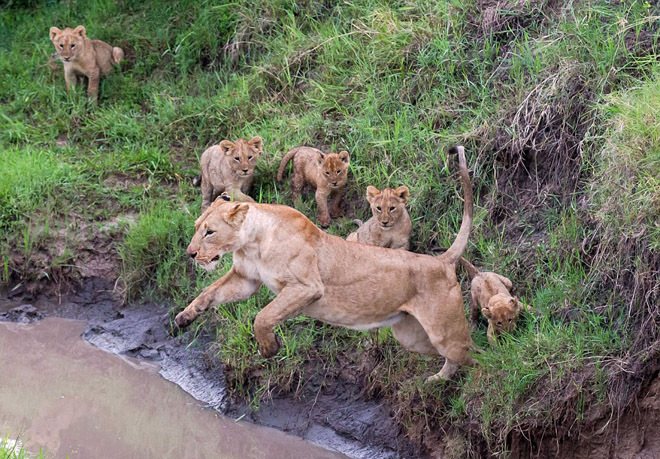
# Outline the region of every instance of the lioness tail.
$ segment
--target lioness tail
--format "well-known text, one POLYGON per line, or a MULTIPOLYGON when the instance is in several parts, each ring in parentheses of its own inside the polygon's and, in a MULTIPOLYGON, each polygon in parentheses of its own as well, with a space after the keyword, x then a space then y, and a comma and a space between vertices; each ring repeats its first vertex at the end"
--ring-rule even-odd
POLYGON ((298 151, 299 147, 297 147, 292 149, 288 152, 286 154, 281 161, 280 165, 279 166, 277 177, 277 181, 281 181, 283 176, 284 170, 287 164, 295 155, 298 151))
POLYGON ((454 242, 445 253, 439 256, 450 262, 455 264, 461 256, 467 246, 468 241, 473 219, 473 194, 463 145, 450 148, 449 154, 458 154, 459 162, 459 172, 461 176, 464 195, 464 209, 461 226, 458 234, 454 242))

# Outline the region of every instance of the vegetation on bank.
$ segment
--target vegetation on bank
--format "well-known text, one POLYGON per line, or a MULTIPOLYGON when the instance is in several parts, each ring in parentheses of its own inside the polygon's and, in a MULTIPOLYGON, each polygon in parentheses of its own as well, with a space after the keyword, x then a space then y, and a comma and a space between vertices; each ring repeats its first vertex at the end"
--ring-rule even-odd
MULTIPOLYGON (((128 302, 146 297, 170 301, 175 311, 184 306, 224 270, 209 275, 189 264, 185 251, 201 201, 200 191, 190 185, 203 149, 225 138, 263 136, 265 148, 252 193, 258 201, 291 204, 288 183, 273 182, 280 157, 291 147, 303 144, 352 153, 346 219, 335 220, 329 231, 345 237, 354 227, 349 218, 368 218, 369 208, 363 195, 367 185, 410 187, 413 250, 429 254, 451 243, 461 223, 460 189, 445 150, 457 142, 466 145, 477 200, 475 225, 467 255, 476 265, 508 275, 522 299, 534 307, 515 333, 491 347, 485 339, 485 323, 473 338, 485 350, 476 369, 466 369, 449 384, 423 386, 424 377, 440 368, 439 359, 410 354, 399 347, 386 329, 375 340, 367 333, 348 331, 298 317, 279 327, 284 347, 269 361, 258 356, 251 326, 257 311, 273 297, 265 288, 247 302, 220 306, 199 322, 218 334, 217 357, 225 363, 233 394, 257 400, 278 389, 304 395, 306 384, 332 378, 356 378, 372 395, 386 398, 410 435, 433 449, 441 443, 456 457, 506 452, 513 432, 531 436, 550 425, 559 437, 580 428, 590 409, 602 405, 616 414, 629 405, 652 370, 660 348, 660 179, 660 67, 657 62, 659 9, 644 1, 397 1, 357 0, 350 2, 255 0, 233 3, 184 0, 171 1, 12 1, 0 11, 0 164, 0 280, 5 286, 36 288, 47 279, 66 285, 80 277, 79 253, 102 237, 111 238, 122 265, 117 290, 128 302), (65 93, 62 68, 50 69, 48 27, 85 25, 88 35, 124 48, 127 57, 120 70, 102 80, 98 108, 87 102, 83 89, 65 93), (119 215, 131 217, 109 228, 119 215)), ((311 194, 296 207, 310 217, 316 215, 311 194)))

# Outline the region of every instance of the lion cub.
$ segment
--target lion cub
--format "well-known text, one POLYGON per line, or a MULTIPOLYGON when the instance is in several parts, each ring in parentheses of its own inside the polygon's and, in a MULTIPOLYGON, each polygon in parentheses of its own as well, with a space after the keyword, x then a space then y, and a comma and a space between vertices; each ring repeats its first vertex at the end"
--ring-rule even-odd
MULTIPOLYGON (((494 343, 497 335, 503 331, 510 332, 514 330, 519 314, 523 310, 523 305, 515 296, 511 296, 510 291, 512 283, 509 279, 494 272, 481 272, 468 261, 461 257, 460 262, 466 270, 471 280, 471 308, 470 319, 474 329, 479 317, 479 308, 488 321, 487 335, 489 342, 494 343)), ((532 308, 528 305, 525 309, 529 311, 532 308)))
POLYGON ((293 157, 292 199, 296 200, 302 192, 303 187, 306 183, 317 189, 315 194, 318 210, 318 219, 321 226, 325 227, 329 226, 331 219, 343 215, 340 205, 345 189, 350 161, 349 153, 345 150, 338 153, 325 154, 316 148, 308 147, 296 147, 288 152, 283 158, 280 164, 277 177, 280 182, 287 164, 293 157), (328 198, 332 198, 329 211, 327 203, 328 198))
POLYGON ((354 220, 360 227, 357 231, 350 233, 347 240, 388 248, 409 250, 409 238, 412 227, 411 219, 405 207, 410 195, 409 189, 405 186, 401 186, 396 189, 386 188, 381 191, 375 187, 369 186, 366 193, 367 200, 370 204, 373 216, 364 224, 359 220, 354 220))
POLYGON ((200 162, 201 172, 202 206, 202 214, 221 193, 226 192, 236 201, 255 202, 252 198, 246 194, 251 186, 254 178, 254 170, 257 158, 262 154, 263 141, 261 137, 257 136, 247 141, 241 137, 234 142, 223 140, 217 145, 212 146, 203 152, 200 162))
POLYGON ((121 48, 112 46, 100 40, 87 39, 85 27, 79 25, 74 29, 66 28, 62 30, 56 27, 50 27, 50 38, 54 45, 59 57, 63 61, 66 87, 67 91, 77 83, 77 77, 85 75, 88 79, 88 96, 93 98, 94 102, 97 103, 100 77, 109 73, 115 64, 119 63, 124 58, 124 53, 121 48))

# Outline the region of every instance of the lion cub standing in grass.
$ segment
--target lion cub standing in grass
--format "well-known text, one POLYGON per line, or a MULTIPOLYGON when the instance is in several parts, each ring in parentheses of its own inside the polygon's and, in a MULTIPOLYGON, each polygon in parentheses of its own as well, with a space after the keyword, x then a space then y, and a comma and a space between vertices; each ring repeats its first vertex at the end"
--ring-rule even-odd
POLYGON ((97 103, 100 78, 110 72, 115 64, 119 63, 124 58, 124 53, 121 48, 112 46, 100 40, 87 39, 85 27, 79 25, 74 29, 66 28, 62 30, 56 27, 50 27, 50 38, 54 45, 59 57, 63 63, 65 76, 66 90, 77 84, 77 77, 85 75, 88 79, 88 96, 93 98, 94 102, 97 103))
POLYGON ((401 186, 396 189, 386 188, 381 191, 375 187, 369 186, 366 193, 367 200, 370 204, 373 215, 365 224, 358 220, 353 220, 361 227, 356 231, 348 235, 347 240, 388 248, 409 250, 409 238, 412 227, 411 219, 405 207, 410 195, 409 189, 405 186, 401 186))
MULTIPOLYGON (((512 283, 509 279, 494 272, 481 272, 468 261, 461 257, 459 260, 471 279, 471 308, 470 317, 473 328, 477 325, 480 310, 488 320, 488 326, 487 335, 489 342, 494 343, 497 335, 503 331, 512 332, 523 306, 516 296, 511 296, 510 291, 512 283)), ((527 310, 532 309, 528 305, 527 310)))
POLYGON ((254 202, 252 198, 246 194, 252 185, 256 161, 262 153, 263 142, 261 137, 257 136, 247 141, 241 137, 235 141, 223 140, 217 145, 212 146, 203 152, 200 163, 201 168, 202 214, 220 194, 225 192, 232 197, 235 201, 254 202))
POLYGON ((329 226, 331 219, 342 216, 341 201, 344 195, 350 161, 349 153, 345 150, 338 153, 325 154, 316 148, 308 147, 296 147, 288 152, 283 158, 280 164, 277 177, 280 182, 287 164, 293 157, 292 199, 296 201, 306 183, 317 189, 315 194, 318 210, 318 219, 321 226, 325 227, 329 226), (328 209, 327 199, 331 199, 330 209, 328 209))

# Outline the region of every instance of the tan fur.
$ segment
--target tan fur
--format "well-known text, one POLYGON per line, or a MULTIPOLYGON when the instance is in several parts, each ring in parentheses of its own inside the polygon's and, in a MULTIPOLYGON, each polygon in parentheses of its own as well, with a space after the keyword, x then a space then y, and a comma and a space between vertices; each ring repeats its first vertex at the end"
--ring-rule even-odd
POLYGON ((255 202, 252 198, 246 194, 251 186, 254 178, 254 170, 257 160, 262 153, 263 143, 261 137, 257 136, 248 141, 240 137, 234 142, 224 140, 204 151, 200 160, 201 174, 202 204, 203 213, 209 206, 221 193, 226 192, 236 201, 255 202))
POLYGON ((64 67, 66 90, 77 84, 77 76, 86 76, 88 80, 88 96, 93 98, 97 103, 100 78, 110 72, 115 64, 119 63, 123 59, 124 53, 121 48, 112 46, 100 40, 92 40, 87 38, 85 28, 81 24, 74 29, 66 28, 62 30, 56 27, 50 27, 50 38, 64 67))
POLYGON ((337 153, 325 154, 317 149, 309 147, 298 147, 291 150, 285 155, 280 164, 277 177, 278 181, 282 180, 284 170, 288 162, 293 159, 292 197, 294 201, 299 197, 306 182, 317 190, 315 194, 318 211, 318 219, 321 226, 325 227, 329 226, 331 219, 342 216, 341 203, 345 190, 350 159, 348 152, 344 151, 337 153), (330 209, 328 211, 327 198, 331 199, 330 209))
POLYGON ((388 248, 409 250, 409 238, 412 227, 411 219, 405 207, 410 195, 407 186, 401 186, 396 189, 387 188, 381 191, 375 187, 369 186, 366 193, 367 199, 370 204, 373 216, 363 224, 358 220, 360 228, 347 236, 347 241, 353 241, 388 248))
MULTIPOLYGON (((509 294, 513 284, 509 279, 494 272, 481 272, 469 262, 461 257, 460 262, 466 270, 471 279, 471 310, 470 317, 473 328, 476 327, 480 312, 488 319, 488 328, 487 335, 490 342, 494 343, 498 334, 502 332, 512 332, 522 309, 523 305, 516 297, 509 294)), ((530 311, 530 305, 525 308, 530 311)))
POLYGON ((297 210, 281 205, 216 201, 195 221, 196 231, 186 252, 199 264, 209 270, 214 268, 222 255, 233 252, 233 265, 229 272, 205 289, 192 303, 176 316, 175 323, 179 328, 185 327, 212 305, 243 300, 255 294, 265 284, 277 296, 256 315, 254 333, 262 355, 269 358, 278 351, 279 345, 274 332, 275 326, 289 318, 302 314, 335 325, 364 330, 391 325, 395 337, 403 346, 412 351, 446 357, 441 371, 428 380, 449 379, 460 366, 472 364, 470 352, 473 346, 464 312, 461 290, 456 277, 455 264, 466 247, 472 223, 473 203, 472 192, 463 149, 458 153, 465 198, 465 206, 461 228, 454 243, 445 253, 437 257, 349 242, 324 232, 297 210))

